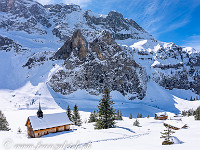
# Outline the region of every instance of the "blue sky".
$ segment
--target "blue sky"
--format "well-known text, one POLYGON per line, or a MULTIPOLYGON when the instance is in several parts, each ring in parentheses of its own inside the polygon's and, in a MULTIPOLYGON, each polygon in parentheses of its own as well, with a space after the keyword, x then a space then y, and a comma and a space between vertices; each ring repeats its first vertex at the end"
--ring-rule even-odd
POLYGON ((61 3, 59 2, 68 3, 74 3, 79 5, 85 10, 89 9, 97 13, 102 14, 108 14, 110 10, 115 10, 123 14, 124 18, 131 18, 134 20, 148 32, 161 41, 169 42, 173 42, 178 45, 185 46, 190 46, 195 48, 200 51, 200 0, 36 0, 43 4, 52 3, 61 3))

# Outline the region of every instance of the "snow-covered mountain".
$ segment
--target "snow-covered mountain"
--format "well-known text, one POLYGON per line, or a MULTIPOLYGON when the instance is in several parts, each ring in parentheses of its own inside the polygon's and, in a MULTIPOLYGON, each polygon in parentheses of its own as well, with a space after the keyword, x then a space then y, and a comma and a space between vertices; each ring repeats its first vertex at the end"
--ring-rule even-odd
MULTIPOLYGON (((183 99, 189 99, 191 96, 196 97, 200 92, 200 54, 191 48, 186 48, 178 46, 173 43, 167 43, 158 41, 135 22, 131 19, 125 19, 122 14, 112 11, 107 15, 99 15, 89 10, 85 11, 81 9, 78 5, 67 5, 63 4, 47 5, 44 6, 32 0, 0 0, 0 7, 0 89, 8 89, 11 94, 17 90, 31 87, 36 92, 42 90, 47 96, 42 96, 46 107, 55 100, 61 107, 66 103, 66 99, 83 96, 75 93, 86 93, 85 103, 89 97, 95 100, 94 96, 98 97, 106 86, 113 92, 113 99, 126 101, 135 100, 130 102, 140 103, 162 109, 177 112, 174 104, 173 95, 183 99)), ((32 96, 25 97, 26 101, 42 99, 34 96, 36 94, 31 93, 32 96)), ((9 98, 5 96, 5 101, 9 98)), ((24 103, 21 99, 19 103, 24 103)), ((12 100, 16 98, 11 96, 12 100)), ((92 104, 91 108, 96 106, 92 104)))

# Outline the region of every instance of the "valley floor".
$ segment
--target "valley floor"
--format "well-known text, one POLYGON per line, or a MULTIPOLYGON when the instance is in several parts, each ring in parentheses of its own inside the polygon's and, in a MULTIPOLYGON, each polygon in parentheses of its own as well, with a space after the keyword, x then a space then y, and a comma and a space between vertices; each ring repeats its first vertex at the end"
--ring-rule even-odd
MULTIPOLYGON (((36 110, 17 110, 13 111, 4 111, 5 116, 10 124, 11 131, 0 131, 0 150, 9 149, 36 149, 53 149, 57 150, 65 148, 66 149, 89 149, 93 150, 104 149, 113 149, 117 150, 124 149, 129 150, 127 149, 154 150, 180 150, 197 149, 200 141, 200 121, 195 121, 193 117, 183 117, 182 122, 190 127, 187 129, 182 129, 178 130, 172 135, 179 139, 175 142, 178 143, 169 146, 165 146, 161 145, 163 139, 160 138, 161 134, 165 128, 163 125, 163 121, 159 120, 154 120, 154 117, 146 118, 139 118, 139 120, 141 127, 137 127, 133 126, 134 119, 130 119, 124 116, 122 121, 117 121, 117 127, 105 130, 95 130, 93 124, 94 123, 86 123, 90 113, 81 111, 81 116, 83 123, 82 127, 71 126, 72 130, 63 132, 54 133, 46 135, 40 138, 27 138, 25 123, 28 116, 35 115, 36 110), (22 130, 22 133, 17 133, 19 126, 22 130)), ((49 113, 62 112, 62 109, 48 109, 44 112, 49 113)))

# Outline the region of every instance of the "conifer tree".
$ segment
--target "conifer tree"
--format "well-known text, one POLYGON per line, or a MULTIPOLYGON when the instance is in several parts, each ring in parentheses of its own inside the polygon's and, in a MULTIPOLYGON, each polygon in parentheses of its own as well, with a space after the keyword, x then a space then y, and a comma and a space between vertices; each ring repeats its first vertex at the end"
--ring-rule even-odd
POLYGON ((98 110, 99 108, 98 113, 99 117, 96 124, 95 123, 95 128, 98 129, 106 129, 111 128, 115 126, 115 120, 114 122, 115 116, 115 111, 112 105, 114 104, 112 100, 111 102, 110 91, 107 89, 106 89, 103 94, 102 99, 99 101, 98 110))
POLYGON ((190 101, 193 101, 193 99, 191 95, 190 101))
POLYGON ((130 112, 129 119, 132 119, 133 118, 132 113, 131 114, 130 112))
POLYGON ((123 120, 123 116, 121 110, 120 113, 119 120, 123 120))
POLYGON ((70 108, 68 104, 68 106, 66 112, 68 117, 71 122, 72 120, 72 113, 70 108))
POLYGON ((163 145, 169 145, 174 143, 175 142, 171 142, 170 139, 171 135, 176 132, 172 131, 168 126, 166 130, 163 130, 166 132, 161 132, 161 134, 162 134, 160 138, 164 138, 165 139, 162 144, 163 145))
POLYGON ((138 118, 140 118, 140 114, 138 112, 137 117, 138 118))
POLYGON ((185 116, 187 115, 186 111, 184 111, 186 110, 182 111, 182 115, 185 116))
POLYGON ((142 118, 142 112, 140 115, 138 112, 137 118, 142 118))
POLYGON ((116 117, 115 115, 115 120, 123 120, 122 116, 123 116, 121 111, 117 110, 116 117))
POLYGON ((120 113, 118 109, 117 112, 115 116, 115 120, 120 120, 120 113))
POLYGON ((91 112, 88 122, 90 123, 98 121, 97 120, 97 115, 95 110, 93 113, 91 112))
POLYGON ((142 118, 142 113, 141 113, 139 118, 142 118))
POLYGON ((7 121, 5 116, 4 115, 0 109, 0 130, 2 130, 6 131, 10 130, 9 125, 7 121))
POLYGON ((75 104, 72 117, 72 122, 76 125, 81 126, 82 122, 80 118, 79 109, 78 111, 78 106, 75 104))
POLYGON ((195 114, 195 120, 200 120, 200 106, 196 109, 195 114))

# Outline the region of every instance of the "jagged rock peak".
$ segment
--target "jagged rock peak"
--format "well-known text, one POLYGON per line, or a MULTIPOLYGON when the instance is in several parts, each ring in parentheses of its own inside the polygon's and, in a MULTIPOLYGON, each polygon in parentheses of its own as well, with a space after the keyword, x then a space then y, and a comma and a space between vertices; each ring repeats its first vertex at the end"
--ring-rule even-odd
POLYGON ((74 55, 79 57, 80 60, 84 60, 86 57, 88 49, 88 44, 85 38, 82 34, 80 29, 79 29, 74 32, 72 37, 67 40, 64 44, 56 53, 54 57, 56 59, 64 59, 64 60, 68 58, 71 55, 72 51, 74 55))
POLYGON ((113 39, 111 35, 108 31, 104 31, 92 42, 87 43, 87 42, 81 32, 81 29, 74 32, 72 37, 66 41, 66 43, 55 53, 55 58, 60 59, 65 59, 64 66, 65 64, 65 69, 59 71, 54 74, 48 83, 53 90, 62 94, 66 95, 78 90, 79 89, 83 89, 94 95, 98 95, 102 93, 105 87, 109 88, 112 91, 119 91, 123 96, 130 95, 129 99, 134 99, 137 97, 140 99, 144 98, 146 89, 146 85, 147 79, 144 71, 140 65, 136 63, 133 59, 128 58, 121 48, 113 39))
POLYGON ((86 58, 89 52, 91 53, 94 52, 96 53, 98 59, 100 60, 104 60, 113 56, 118 52, 120 52, 122 51, 121 47, 117 44, 108 31, 102 31, 98 38, 97 38, 92 42, 87 42, 80 29, 79 29, 74 32, 72 37, 67 40, 64 44, 55 54, 54 59, 62 59, 66 60, 73 52, 73 56, 76 56, 82 61, 86 60, 86 58))
POLYGON ((75 50, 76 55, 81 59, 85 59, 87 54, 88 48, 88 44, 85 38, 82 34, 80 29, 77 29, 79 30, 75 31, 72 37, 72 49, 75 50))
POLYGON ((108 16, 112 17, 123 18, 123 15, 120 13, 116 11, 110 11, 108 14, 108 16))
POLYGON ((81 9, 79 5, 73 4, 65 4, 61 3, 59 4, 54 4, 44 5, 45 8, 49 9, 50 12, 60 12, 65 11, 69 12, 76 11, 80 11, 81 9))

